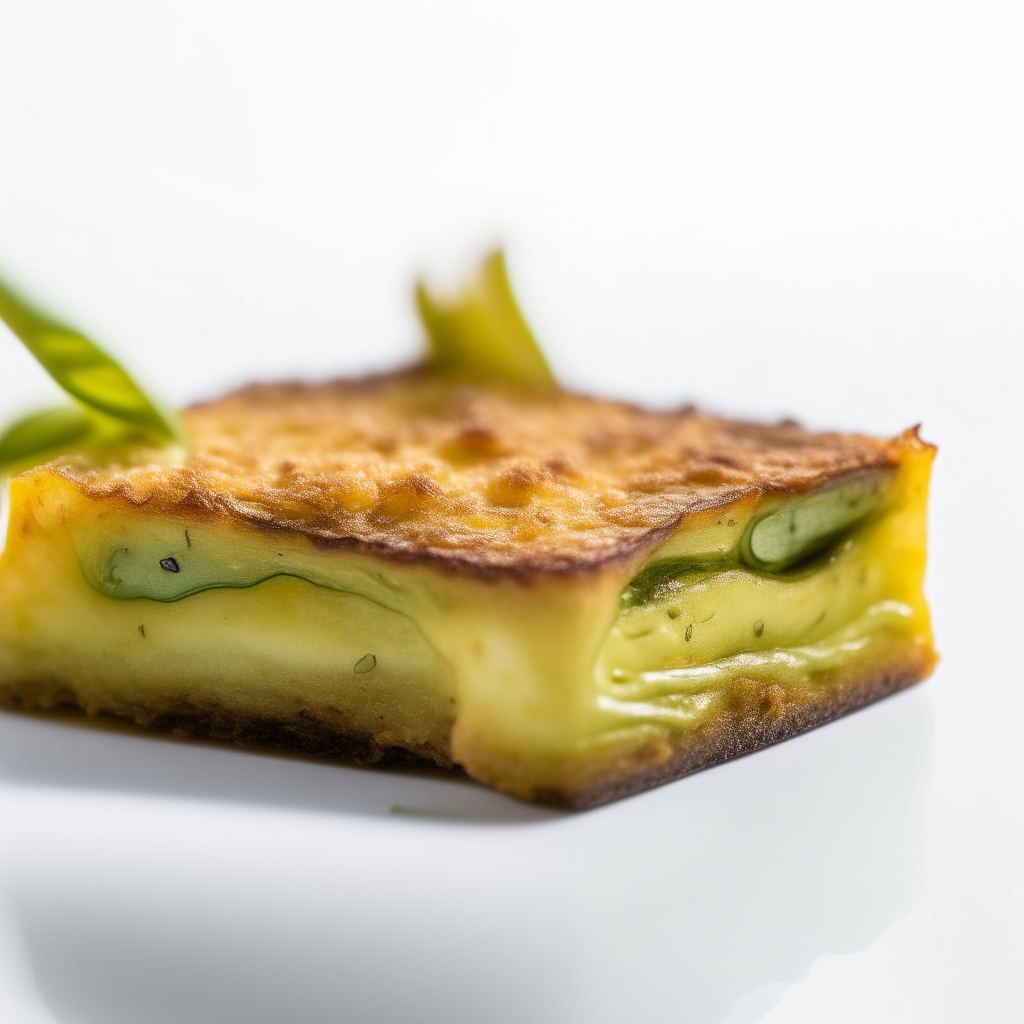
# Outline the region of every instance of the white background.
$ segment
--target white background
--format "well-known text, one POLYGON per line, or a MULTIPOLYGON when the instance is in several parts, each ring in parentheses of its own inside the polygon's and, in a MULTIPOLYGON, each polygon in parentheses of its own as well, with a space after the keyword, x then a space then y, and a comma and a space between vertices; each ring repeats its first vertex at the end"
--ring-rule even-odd
MULTIPOLYGON (((926 685, 784 745, 593 813, 567 817, 534 810, 461 781, 353 769, 114 733, 36 717, 0 715, 0 1020, 38 1024, 399 1024, 684 1024, 1015 1021, 1024 1018, 1022 743, 1021 345, 1024 325, 1024 4, 973 2, 398 3, 2 3, 0 7, 0 268, 108 346, 156 393, 181 404, 254 378, 342 374, 392 366, 420 350, 409 289, 416 272, 448 280, 492 242, 504 242, 523 307, 567 385, 667 405, 692 399, 726 412, 891 434, 917 421, 940 448, 933 491, 930 590, 943 664, 926 685)), ((5 420, 56 394, 7 333, 0 336, 0 410, 5 420)))

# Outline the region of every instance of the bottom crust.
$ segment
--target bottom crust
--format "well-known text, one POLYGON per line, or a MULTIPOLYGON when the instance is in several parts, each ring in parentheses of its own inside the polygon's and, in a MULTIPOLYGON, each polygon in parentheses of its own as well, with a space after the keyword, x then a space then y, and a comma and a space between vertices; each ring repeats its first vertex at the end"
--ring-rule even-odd
POLYGON ((448 751, 434 747, 412 750, 401 746, 380 744, 374 737, 345 729, 342 723, 327 720, 301 708, 288 720, 239 714, 212 703, 200 705, 178 699, 158 710, 149 706, 105 700, 101 706, 90 706, 82 702, 67 684, 55 682, 34 682, 14 686, 0 683, 0 706, 15 710, 46 711, 61 709, 78 709, 90 716, 107 715, 179 737, 202 737, 253 747, 275 747, 310 755, 333 757, 356 765, 413 766, 433 765, 447 769, 456 767, 448 751))
POLYGON ((820 688, 784 687, 776 683, 740 677, 733 680, 722 697, 722 705, 711 720, 688 733, 672 733, 662 730, 645 742, 604 759, 605 770, 563 787, 534 790, 531 798, 552 806, 575 810, 590 809, 667 783, 682 777, 759 750, 825 724, 918 683, 931 673, 936 659, 930 648, 915 645, 899 662, 838 678, 820 688))
MULTIPOLYGON (((914 645, 899 661, 865 671, 865 666, 814 687, 787 687, 768 681, 737 677, 722 694, 713 717, 692 731, 681 733, 665 729, 593 752, 575 765, 563 763, 553 776, 571 780, 555 786, 523 785, 495 764, 479 780, 517 796, 564 809, 585 810, 647 790, 709 767, 759 750, 846 715, 918 682, 929 674, 936 660, 929 648, 914 645)), ((434 748, 414 750, 381 744, 372 737, 346 731, 342 722, 326 720, 300 708, 289 721, 240 715, 214 705, 198 706, 180 700, 162 709, 105 701, 102 707, 85 706, 66 683, 36 681, 16 685, 0 684, 0 705, 13 709, 44 710, 73 707, 92 715, 107 714, 171 734, 206 737, 254 747, 279 747, 307 754, 331 756, 361 765, 436 765, 442 768, 458 767, 448 751, 434 748)), ((527 773, 535 777, 535 766, 523 765, 527 773)))

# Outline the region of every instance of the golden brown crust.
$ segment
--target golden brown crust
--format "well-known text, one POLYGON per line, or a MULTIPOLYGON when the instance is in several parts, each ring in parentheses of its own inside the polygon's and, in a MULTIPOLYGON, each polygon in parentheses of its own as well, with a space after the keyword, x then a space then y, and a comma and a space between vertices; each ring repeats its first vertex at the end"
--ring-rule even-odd
POLYGON ((256 385, 185 411, 184 419, 196 446, 192 456, 177 464, 87 471, 70 464, 51 466, 92 497, 116 497, 157 513, 235 519, 251 525, 299 532, 325 545, 346 545, 400 559, 430 560, 479 572, 551 573, 580 571, 652 546, 689 514, 728 504, 751 492, 799 492, 840 474, 896 463, 905 444, 921 442, 907 436, 889 441, 862 436, 809 432, 790 422, 768 426, 728 420, 687 409, 665 413, 563 391, 541 393, 455 386, 415 369, 352 382, 256 385))

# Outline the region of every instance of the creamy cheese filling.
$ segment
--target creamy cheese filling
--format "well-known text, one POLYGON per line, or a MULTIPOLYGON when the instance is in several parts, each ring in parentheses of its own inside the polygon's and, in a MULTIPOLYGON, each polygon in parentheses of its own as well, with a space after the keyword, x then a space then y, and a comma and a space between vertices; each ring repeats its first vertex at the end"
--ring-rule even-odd
POLYGON ((884 655, 888 644, 905 642, 912 634, 914 611, 909 605, 894 600, 881 600, 869 606, 863 613, 819 640, 789 647, 747 650, 706 663, 650 670, 628 674, 618 669, 602 676, 597 700, 599 708, 621 718, 688 728, 699 724, 713 708, 713 700, 739 677, 790 688, 813 686, 821 679, 828 678, 854 660, 884 655))
MULTIPOLYGON (((885 569, 868 540, 891 495, 891 473, 861 474, 806 495, 739 505, 681 532, 653 556, 622 592, 621 606, 593 664, 598 716, 592 727, 603 728, 604 712, 686 725, 701 711, 700 693, 723 687, 741 666, 748 672, 757 664, 796 685, 807 677, 810 666, 833 665, 854 656, 882 630, 899 629, 906 617, 887 593, 885 569)), ((141 516, 106 516, 78 535, 75 545, 82 572, 94 590, 109 598, 170 603, 190 599, 205 591, 253 589, 253 598, 269 602, 279 592, 264 585, 278 577, 292 577, 323 589, 360 597, 365 651, 353 653, 352 674, 386 674, 399 664, 414 677, 413 663, 439 657, 423 639, 441 629, 459 630, 458 589, 450 583, 435 588, 406 574, 382 572, 376 560, 345 557, 345 552, 319 550, 304 538, 276 532, 141 516), (409 618, 409 630, 396 629, 395 614, 409 618), (417 651, 401 649, 403 634, 417 651), (372 640, 375 613, 380 641, 372 640)), ((435 676, 438 668, 423 666, 425 675, 435 676)))
POLYGON ((646 672, 703 665, 743 651, 764 651, 813 643, 830 635, 886 596, 884 567, 866 556, 860 537, 852 536, 805 571, 771 578, 738 566, 710 574, 694 572, 674 581, 678 586, 639 606, 624 608, 608 636, 599 663, 599 673, 619 684, 646 672))

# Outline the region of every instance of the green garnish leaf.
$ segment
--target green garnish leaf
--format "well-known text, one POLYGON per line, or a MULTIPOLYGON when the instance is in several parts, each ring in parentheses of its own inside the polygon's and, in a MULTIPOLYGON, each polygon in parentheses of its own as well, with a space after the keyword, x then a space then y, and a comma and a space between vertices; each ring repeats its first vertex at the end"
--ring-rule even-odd
POLYGON ((70 405, 28 415, 7 428, 0 436, 0 471, 7 467, 31 460, 50 452, 55 453, 84 440, 95 432, 95 422, 81 407, 70 405))
POLYGON ((81 332, 58 321, 36 308, 0 279, 0 317, 59 385, 86 408, 109 418, 122 427, 162 444, 183 439, 181 431, 170 414, 162 412, 144 393, 121 366, 81 332))
POLYGON ((480 265, 474 278, 460 294, 450 298, 442 298, 430 293, 421 281, 416 286, 417 308, 428 335, 430 348, 427 363, 430 368, 463 376, 496 379, 532 386, 552 387, 555 383, 553 375, 517 304, 510 285, 502 252, 498 250, 487 256, 480 265))

